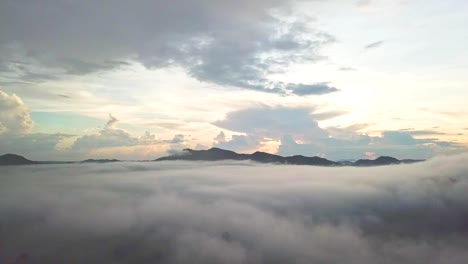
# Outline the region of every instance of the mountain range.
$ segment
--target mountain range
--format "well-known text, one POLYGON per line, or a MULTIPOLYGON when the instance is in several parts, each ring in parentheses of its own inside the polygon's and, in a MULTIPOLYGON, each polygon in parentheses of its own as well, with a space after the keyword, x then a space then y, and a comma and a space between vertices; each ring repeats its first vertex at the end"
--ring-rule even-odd
MULTIPOLYGON (((172 161, 176 160, 199 161, 247 160, 264 163, 300 165, 327 166, 374 166, 413 163, 423 161, 409 159, 401 160, 387 156, 382 156, 375 159, 362 159, 355 161, 332 161, 318 156, 310 157, 300 155, 288 156, 282 156, 258 151, 251 154, 240 154, 233 151, 216 148, 212 148, 207 150, 201 150, 185 149, 181 152, 177 154, 159 158, 152 161, 172 161)), ((55 162, 51 161, 45 162, 28 160, 25 157, 13 154, 7 154, 0 157, 0 165, 18 165, 41 164, 57 164, 80 163, 99 163, 120 162, 120 160, 114 159, 88 159, 83 161, 73 162, 55 162)))
POLYGON ((200 150, 184 149, 183 152, 177 154, 156 159, 155 161, 180 160, 201 161, 241 160, 249 160, 261 163, 272 163, 281 164, 302 165, 327 166, 372 166, 414 163, 423 160, 414 160, 410 159, 400 160, 392 157, 384 156, 379 157, 373 160, 369 159, 361 159, 354 162, 346 162, 332 161, 318 156, 310 157, 300 155, 288 156, 282 156, 258 151, 251 154, 240 154, 233 151, 216 148, 212 148, 207 150, 200 150))

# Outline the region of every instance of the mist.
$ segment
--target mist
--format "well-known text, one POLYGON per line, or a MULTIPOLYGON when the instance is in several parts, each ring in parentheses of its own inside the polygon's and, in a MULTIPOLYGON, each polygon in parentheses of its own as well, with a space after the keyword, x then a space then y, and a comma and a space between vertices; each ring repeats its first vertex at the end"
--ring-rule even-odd
POLYGON ((86 164, 9 166, 0 168, 0 262, 51 263, 355 263, 364 264, 387 263, 465 263, 468 258, 468 155, 435 158, 419 164, 363 168, 343 167, 339 168, 256 164, 251 162, 127 162, 107 164, 86 164))

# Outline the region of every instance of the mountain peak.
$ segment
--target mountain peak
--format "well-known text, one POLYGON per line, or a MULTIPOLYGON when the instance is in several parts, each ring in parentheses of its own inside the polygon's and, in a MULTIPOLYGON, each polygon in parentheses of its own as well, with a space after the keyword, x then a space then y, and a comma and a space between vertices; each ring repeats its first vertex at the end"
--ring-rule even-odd
POLYGON ((403 162, 393 157, 387 156, 381 156, 376 159, 372 160, 368 159, 361 159, 355 162, 354 165, 359 166, 373 166, 386 165, 399 164, 403 162))
POLYGON ((22 156, 14 154, 7 154, 0 156, 0 165, 20 165, 31 164, 35 164, 36 162, 29 160, 22 156))

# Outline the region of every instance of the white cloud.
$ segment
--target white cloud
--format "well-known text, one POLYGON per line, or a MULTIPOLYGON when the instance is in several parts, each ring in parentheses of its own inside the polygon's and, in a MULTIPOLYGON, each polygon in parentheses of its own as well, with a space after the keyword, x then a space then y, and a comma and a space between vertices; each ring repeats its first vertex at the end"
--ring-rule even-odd
POLYGON ((468 258, 466 236, 466 210, 468 203, 467 155, 443 157, 419 164, 368 168, 328 168, 301 166, 260 165, 248 162, 223 162, 217 163, 177 162, 59 165, 8 167, 2 168, 0 191, 0 212, 2 216, 2 240, 12 243, 2 243, 2 255, 9 258, 25 252, 32 263, 53 263, 71 260, 81 263, 286 263, 293 260, 297 263, 409 263, 460 264, 468 258))
POLYGON ((254 108, 243 109, 228 113, 224 120, 217 121, 213 124, 224 129, 244 133, 244 135, 234 135, 229 141, 221 133, 215 139, 214 146, 242 151, 249 151, 257 149, 259 145, 268 140, 282 141, 277 151, 281 155, 304 155, 309 156, 322 155, 331 160, 366 158, 365 152, 372 152, 378 155, 390 155, 398 158, 417 159, 426 159, 441 153, 457 153, 466 150, 465 146, 452 142, 440 141, 434 138, 418 139, 413 136, 411 131, 383 131, 381 136, 372 136, 359 132, 366 124, 359 124, 348 127, 320 127, 318 121, 332 118, 344 114, 340 112, 318 112, 314 109, 293 107, 272 107, 263 106, 254 108))
POLYGON ((163 155, 172 150, 180 150, 186 147, 185 142, 185 135, 177 134, 170 140, 164 139, 159 139, 153 134, 147 131, 142 136, 137 137, 126 131, 117 127, 118 119, 109 113, 109 119, 106 123, 103 129, 99 130, 97 134, 91 134, 78 137, 73 143, 69 151, 72 154, 77 158, 89 157, 90 158, 114 158, 130 160, 139 159, 154 159, 163 155))
MULTIPOLYGON (((118 121, 119 120, 109 113, 109 119, 106 123, 103 129, 96 134, 86 135, 79 137, 74 143, 72 148, 76 151, 87 151, 96 150, 100 148, 125 147, 134 146, 148 143, 149 137, 148 139, 149 134, 147 133, 142 137, 138 138, 133 136, 126 131, 115 127, 118 121)), ((152 143, 156 142, 153 137, 152 143)))
POLYGON ((29 110, 19 97, 14 94, 9 95, 4 92, 0 91, 0 134, 3 133, 21 134, 29 132, 32 128, 35 125, 30 116, 29 110))
POLYGON ((300 133, 311 138, 322 138, 327 136, 327 134, 323 129, 319 127, 312 110, 307 108, 283 107, 272 107, 263 106, 259 107, 238 110, 227 114, 225 119, 213 123, 218 127, 244 133, 266 137, 280 138, 283 134, 295 134, 300 133))

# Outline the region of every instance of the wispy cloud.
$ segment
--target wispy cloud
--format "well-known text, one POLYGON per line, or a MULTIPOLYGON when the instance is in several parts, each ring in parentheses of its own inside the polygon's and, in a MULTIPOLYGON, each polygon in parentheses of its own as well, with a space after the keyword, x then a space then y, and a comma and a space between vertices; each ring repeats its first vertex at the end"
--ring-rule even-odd
POLYGON ((339 70, 342 71, 357 71, 357 69, 353 67, 345 66, 344 67, 340 67, 339 70))
POLYGON ((382 46, 385 42, 386 41, 381 40, 383 41, 379 41, 371 43, 365 46, 364 49, 367 50, 374 49, 382 46))
POLYGON ((366 7, 370 5, 371 5, 372 1, 373 0, 360 0, 356 2, 355 5, 359 7, 366 7))

